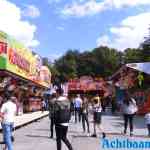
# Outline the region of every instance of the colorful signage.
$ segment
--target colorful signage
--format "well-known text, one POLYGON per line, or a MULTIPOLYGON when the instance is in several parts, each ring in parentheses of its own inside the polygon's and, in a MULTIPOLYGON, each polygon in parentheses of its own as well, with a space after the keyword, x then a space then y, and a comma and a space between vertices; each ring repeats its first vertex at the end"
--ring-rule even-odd
POLYGON ((49 70, 45 65, 43 68, 41 59, 39 56, 35 55, 28 49, 8 35, 6 33, 2 32, 0 32, 0 69, 6 70, 16 74, 25 78, 33 81, 43 86, 48 87, 50 86, 51 80, 51 75, 49 70))
POLYGON ((91 77, 85 76, 84 76, 79 79, 70 80, 68 83, 68 89, 71 90, 79 90, 88 91, 92 90, 90 91, 95 90, 101 90, 105 87, 104 86, 105 83, 103 79, 96 80, 91 77))

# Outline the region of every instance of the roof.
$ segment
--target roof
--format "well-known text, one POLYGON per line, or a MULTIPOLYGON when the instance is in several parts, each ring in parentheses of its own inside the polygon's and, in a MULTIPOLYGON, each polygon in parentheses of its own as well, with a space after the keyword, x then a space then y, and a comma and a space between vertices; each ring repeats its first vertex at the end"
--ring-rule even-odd
POLYGON ((132 63, 126 64, 127 67, 140 71, 150 75, 150 62, 144 62, 142 63, 132 63))

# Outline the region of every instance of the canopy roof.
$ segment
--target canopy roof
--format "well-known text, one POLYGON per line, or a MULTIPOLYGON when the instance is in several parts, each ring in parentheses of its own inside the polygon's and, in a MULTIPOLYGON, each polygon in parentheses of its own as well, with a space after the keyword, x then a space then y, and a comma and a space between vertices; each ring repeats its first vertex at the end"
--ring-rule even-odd
POLYGON ((144 62, 142 63, 132 63, 126 64, 127 67, 140 71, 150 75, 150 62, 144 62))

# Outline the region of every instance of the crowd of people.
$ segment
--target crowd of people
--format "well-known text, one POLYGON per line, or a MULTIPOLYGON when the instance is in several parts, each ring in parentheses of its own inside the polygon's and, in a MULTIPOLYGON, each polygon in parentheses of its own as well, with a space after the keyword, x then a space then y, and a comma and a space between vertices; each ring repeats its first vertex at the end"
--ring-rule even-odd
POLYGON ((100 98, 99 96, 95 96, 92 100, 91 104, 86 96, 77 94, 76 97, 70 99, 65 96, 63 96, 63 90, 61 89, 56 89, 58 90, 54 91, 50 97, 49 102, 49 108, 50 128, 50 138, 53 138, 54 134, 53 135, 54 130, 53 130, 55 125, 56 134, 57 148, 57 150, 61 150, 61 141, 63 141, 65 143, 69 150, 73 150, 73 149, 70 143, 67 138, 67 134, 69 122, 72 117, 74 118, 74 124, 82 122, 82 124, 83 132, 87 132, 88 135, 92 137, 97 137, 97 134, 96 129, 98 128, 102 134, 102 136, 104 139, 106 135, 101 126, 101 114, 102 108, 100 98), (90 105, 92 107, 93 115, 93 134, 90 135, 89 115, 89 109, 90 105))
MULTIPOLYGON (((74 118, 74 122, 75 124, 79 122, 80 123, 81 122, 83 130, 83 132, 87 132, 87 135, 93 137, 97 137, 99 132, 100 134, 101 132, 102 138, 105 138, 107 134, 106 135, 105 131, 102 126, 102 112, 105 111, 102 101, 101 97, 99 95, 95 95, 95 96, 89 99, 89 97, 83 94, 81 95, 77 94, 74 98, 69 98, 65 97, 64 99, 68 99, 70 103, 70 112, 69 111, 65 111, 62 113, 55 113, 60 109, 56 110, 56 105, 57 101, 61 101, 58 99, 63 99, 58 96, 58 94, 57 89, 52 95, 50 99, 49 100, 49 115, 51 124, 50 125, 51 133, 50 137, 53 138, 53 126, 55 125, 56 132, 57 150, 61 150, 61 140, 66 144, 69 150, 73 149, 71 145, 67 139, 67 132, 69 120, 73 117, 74 118), (62 116, 66 117, 66 113, 70 113, 70 116, 68 116, 68 120, 67 118, 64 124, 64 122, 59 124, 59 129, 64 130, 64 132, 59 130, 59 133, 63 133, 62 135, 58 134, 58 128, 57 119, 61 120, 62 119, 56 117, 58 114, 63 118, 62 116), (92 131, 90 128, 89 121, 89 118, 90 120, 92 115, 93 125, 92 131), (97 131, 98 128, 98 133, 97 131)), ((133 120, 138 110, 138 107, 135 100, 129 92, 127 91, 125 95, 124 99, 122 103, 119 107, 120 107, 119 112, 121 109, 121 114, 123 115, 124 121, 124 129, 122 133, 123 135, 127 134, 127 129, 129 124, 130 134, 130 136, 133 136, 134 127, 133 123, 134 124, 133 120)), ((145 116, 148 132, 148 136, 150 136, 150 113, 147 113, 145 116)), ((62 105, 63 101, 61 104, 62 105)))
MULTIPOLYGON (((107 132, 106 134, 105 131, 102 126, 102 112, 104 111, 101 97, 98 95, 89 98, 87 95, 82 94, 82 95, 78 94, 74 97, 68 97, 64 95, 63 90, 64 89, 58 88, 51 93, 51 95, 47 96, 48 104, 49 104, 47 108, 49 110, 50 128, 50 138, 54 138, 54 128, 55 126, 56 140, 57 150, 61 150, 62 146, 61 142, 63 141, 65 143, 69 150, 73 150, 73 148, 70 142, 67 137, 68 129, 70 120, 73 120, 75 124, 81 122, 81 127, 83 128, 83 132, 88 134, 86 136, 97 137, 100 132, 103 139, 107 136, 107 132), (89 119, 90 121, 92 120, 93 126, 91 130, 90 125, 90 124, 89 119), (92 119, 91 118, 92 115, 92 119)), ((4 143, 5 145, 4 150, 13 150, 13 146, 12 145, 14 138, 12 134, 14 127, 14 120, 15 116, 17 113, 17 107, 16 102, 17 100, 12 93, 7 92, 5 95, 5 98, 0 110, 1 126, 2 124, 3 134, 4 143)), ((130 135, 131 136, 133 136, 134 127, 133 124, 133 120, 135 116, 138 109, 135 99, 133 98, 129 92, 126 92, 121 108, 124 120, 124 127, 123 134, 126 134, 128 125, 129 123, 130 135)), ((145 116, 148 131, 148 135, 150 138, 150 113, 147 113, 145 116)))

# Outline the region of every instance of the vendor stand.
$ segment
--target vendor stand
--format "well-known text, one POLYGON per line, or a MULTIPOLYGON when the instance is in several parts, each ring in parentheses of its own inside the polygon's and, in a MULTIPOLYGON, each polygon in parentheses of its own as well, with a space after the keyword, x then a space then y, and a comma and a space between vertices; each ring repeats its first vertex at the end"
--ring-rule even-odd
POLYGON ((16 102, 20 113, 40 110, 42 105, 41 101, 43 96, 42 93, 48 88, 49 88, 51 81, 51 76, 50 72, 46 66, 42 66, 42 62, 40 57, 37 55, 35 55, 28 49, 23 45, 5 33, 4 32, 0 32, 0 96, 3 96, 3 93, 7 90, 12 91, 13 93, 17 98, 17 102, 16 102))
POLYGON ((105 81, 102 79, 104 78, 94 79, 91 77, 87 76, 84 76, 78 79, 73 79, 68 82, 68 90, 69 96, 71 93, 74 97, 77 94, 82 94, 80 95, 84 94, 90 97, 94 97, 92 96, 98 95, 102 97, 103 97, 105 92, 104 90, 105 88, 104 89, 105 85, 105 81))
MULTIPOLYGON (((130 91, 130 92, 135 99, 137 103, 138 107, 138 114, 144 114, 150 111, 150 62, 145 62, 141 63, 133 63, 127 64, 123 66, 113 75, 111 79, 112 79, 116 87, 116 89, 119 89, 119 91, 130 91)), ((124 96, 123 92, 121 92, 121 94, 117 90, 116 92, 116 100, 119 101, 118 99, 123 100, 124 96), (120 97, 122 98, 119 98, 120 97)))

